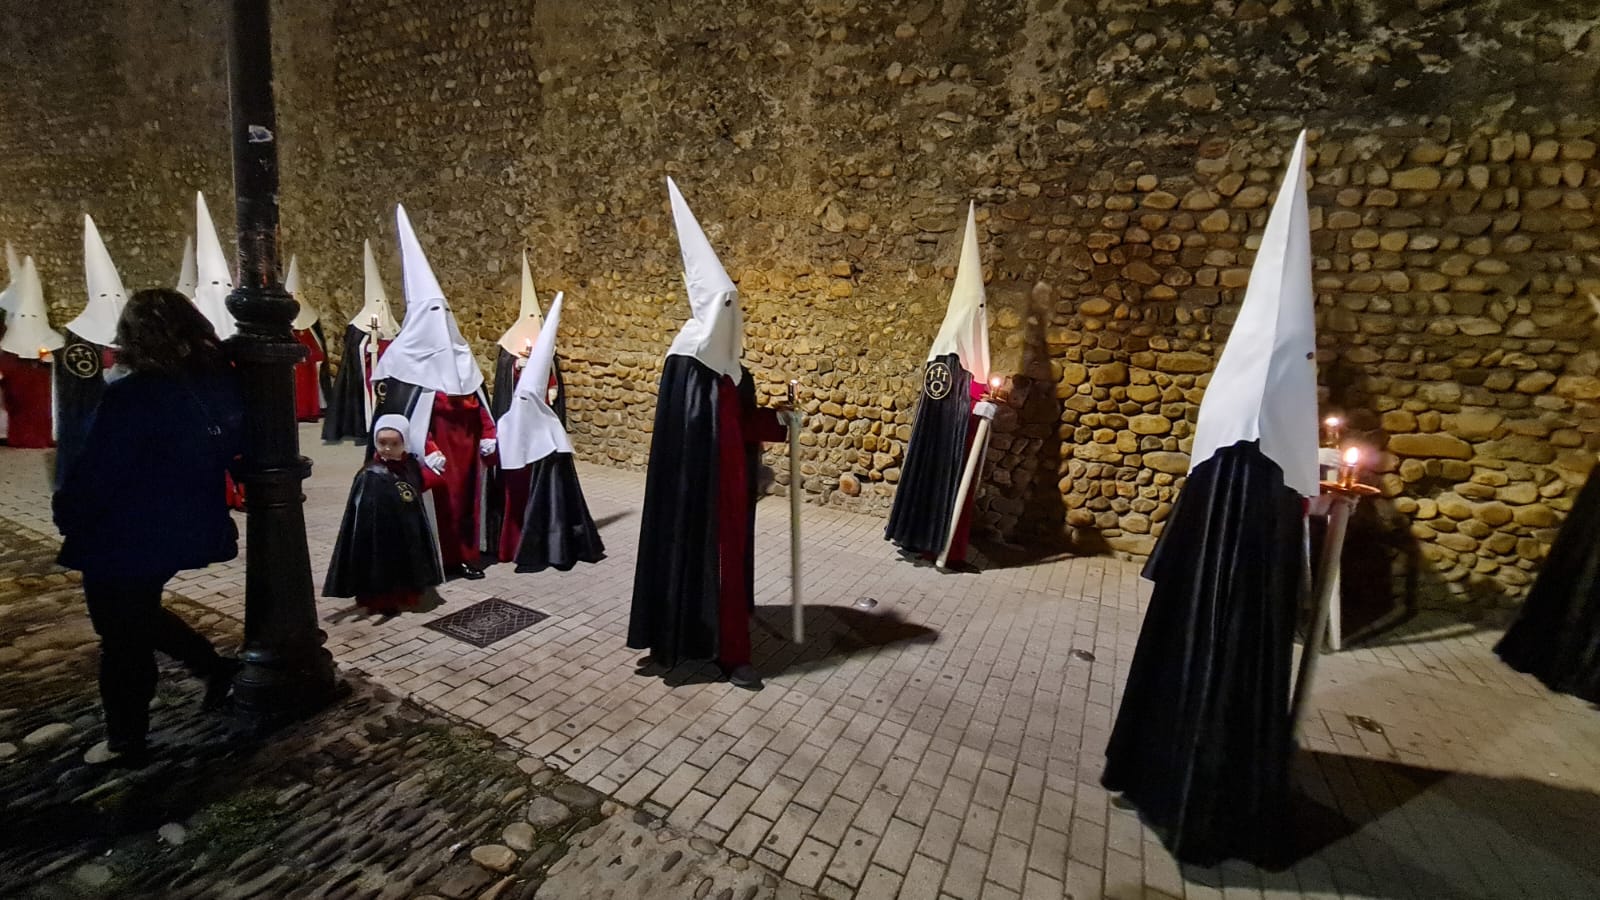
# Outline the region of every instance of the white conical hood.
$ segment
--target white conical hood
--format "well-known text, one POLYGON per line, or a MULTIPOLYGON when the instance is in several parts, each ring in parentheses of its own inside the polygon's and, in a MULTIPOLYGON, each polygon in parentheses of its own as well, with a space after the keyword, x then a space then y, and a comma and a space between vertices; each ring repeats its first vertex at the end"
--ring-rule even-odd
POLYGON ((390 340, 398 334, 400 327, 394 318, 378 266, 369 241, 363 242, 364 273, 364 290, 365 304, 348 323, 367 333, 375 333, 380 340, 390 340))
POLYGON ((13 313, 8 317, 5 334, 0 340, 0 349, 25 359, 38 359, 40 350, 51 351, 60 349, 65 343, 63 336, 51 328, 41 282, 31 256, 24 259, 16 288, 13 313))
POLYGON ((298 305, 298 311, 290 326, 295 330, 305 330, 311 328, 319 319, 319 312, 307 297, 302 296, 301 280, 296 255, 291 255, 290 265, 283 285, 286 292, 295 299, 298 305))
POLYGON ((1283 184, 1269 216, 1238 316, 1202 401, 1191 456, 1191 471, 1219 451, 1240 441, 1259 440, 1262 452, 1282 468, 1286 485, 1306 497, 1318 496, 1318 422, 1315 359, 1314 301, 1306 186, 1305 137, 1303 131, 1296 143, 1283 184))
POLYGON ((194 301, 198 279, 194 244, 193 237, 186 236, 180 271, 175 287, 177 291, 194 301))
POLYGON ((955 280, 947 306, 946 315, 928 355, 929 360, 951 353, 957 354, 960 363, 977 383, 987 381, 990 371, 990 361, 985 289, 975 221, 975 204, 970 204, 955 280))
POLYGON ((520 307, 517 320, 513 324, 499 339, 499 345, 511 354, 520 355, 526 352, 531 342, 537 341, 541 332, 542 320, 526 251, 522 255, 522 274, 520 307))
POLYGON ((233 289, 229 268, 203 194, 197 193, 196 256, 198 280, 194 300, 195 304, 212 324, 219 338, 226 339, 236 332, 236 322, 226 306, 226 299, 233 289))
POLYGON ((113 262, 91 217, 84 215, 84 265, 87 295, 87 303, 82 313, 68 323, 67 328, 85 340, 103 346, 114 346, 117 323, 127 298, 126 291, 113 262))
POLYGON ((515 388, 510 407, 496 424, 501 468, 513 469, 528 465, 556 452, 572 453, 570 440, 557 415, 548 403, 547 392, 554 364, 555 344, 563 298, 558 292, 515 388))
POLYGON ((373 373, 373 380, 392 378, 451 396, 463 396, 477 392, 483 382, 482 373, 470 347, 463 337, 418 241, 403 207, 397 207, 397 222, 406 299, 406 316, 398 336, 381 357, 373 373))
POLYGON ((679 332, 668 351, 668 355, 692 356, 710 368, 733 379, 737 383, 741 380, 742 332, 742 314, 736 289, 675 183, 668 177, 669 195, 684 268, 684 275, 692 316, 679 332))
POLYGON ((0 292, 0 320, 7 318, 11 313, 18 293, 16 289, 21 275, 21 264, 12 243, 8 240, 5 244, 5 252, 8 282, 6 288, 0 292))

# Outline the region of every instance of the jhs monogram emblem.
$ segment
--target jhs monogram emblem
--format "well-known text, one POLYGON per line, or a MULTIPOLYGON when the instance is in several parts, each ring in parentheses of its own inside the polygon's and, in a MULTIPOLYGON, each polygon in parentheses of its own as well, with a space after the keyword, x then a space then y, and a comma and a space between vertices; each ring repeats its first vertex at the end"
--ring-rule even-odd
POLYGON ((68 346, 65 350, 63 356, 64 365, 71 374, 81 379, 87 379, 99 375, 101 371, 100 352, 95 348, 85 343, 76 343, 68 346))
POLYGON ((940 400, 949 394, 953 386, 954 378, 947 364, 941 361, 936 361, 928 365, 926 372, 924 390, 928 397, 933 400, 940 400))
POLYGON ((403 481, 398 481, 396 484, 397 491, 402 501, 408 503, 416 502, 416 491, 410 483, 403 481))

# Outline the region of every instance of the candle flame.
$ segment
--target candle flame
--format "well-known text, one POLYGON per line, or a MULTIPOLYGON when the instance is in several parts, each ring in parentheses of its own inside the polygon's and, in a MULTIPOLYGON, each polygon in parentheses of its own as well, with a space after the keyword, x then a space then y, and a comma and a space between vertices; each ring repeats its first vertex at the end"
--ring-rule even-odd
POLYGON ((1324 425, 1329 428, 1339 428, 1342 424, 1342 420, 1336 416, 1329 416, 1324 421, 1324 425))
POLYGON ((1351 446, 1344 451, 1343 458, 1346 465, 1351 466, 1356 466, 1359 462, 1361 453, 1359 447, 1351 446))
POLYGON ((997 390, 1003 385, 1003 377, 998 375, 992 377, 990 380, 990 384, 993 389, 997 390))

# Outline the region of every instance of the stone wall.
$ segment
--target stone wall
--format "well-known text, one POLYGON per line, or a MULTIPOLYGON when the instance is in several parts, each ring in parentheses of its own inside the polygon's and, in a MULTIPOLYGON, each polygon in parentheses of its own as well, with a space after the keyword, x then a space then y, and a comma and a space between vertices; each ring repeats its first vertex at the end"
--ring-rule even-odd
MULTIPOLYGON (((341 322, 358 306, 360 239, 374 237, 398 299, 391 205, 404 201, 482 359, 516 311, 517 253, 528 247, 541 293, 568 292, 562 340, 579 454, 625 467, 644 464, 661 354, 687 312, 662 178, 676 177, 746 298, 748 364, 769 395, 797 376, 809 416, 804 487, 815 502, 886 510, 910 429, 925 351, 943 313, 966 201, 977 201, 997 369, 1013 376, 980 502, 982 530, 1022 554, 1059 549, 1148 553, 1182 481, 1197 405, 1238 303, 1274 189, 1297 130, 1311 128, 1312 215, 1325 412, 1344 411, 1362 441, 1384 448, 1374 528, 1401 569, 1430 590, 1491 601, 1521 593, 1600 445, 1600 382, 1587 294, 1600 292, 1600 163, 1595 156, 1600 29, 1586 0, 1241 0, 955 0, 891 3, 834 0, 788 3, 353 0, 341 5, 281 0, 278 20, 284 233, 326 318, 341 322)), ((171 282, 194 187, 207 187, 223 211, 228 169, 220 18, 204 2, 63 4, 59 15, 5 0, 5 83, 30 86, 0 98, 0 232, 39 254, 58 309, 79 303, 75 213, 94 210, 131 283, 171 282)))

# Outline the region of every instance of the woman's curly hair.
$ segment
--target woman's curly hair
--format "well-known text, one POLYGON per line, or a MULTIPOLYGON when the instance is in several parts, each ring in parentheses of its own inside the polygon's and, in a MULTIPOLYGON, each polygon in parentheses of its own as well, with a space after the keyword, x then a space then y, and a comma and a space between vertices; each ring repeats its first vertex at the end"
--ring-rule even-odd
POLYGON ((183 375, 219 371, 227 366, 219 338, 211 324, 188 297, 174 290, 163 288, 139 290, 128 299, 117 325, 117 358, 119 363, 132 371, 183 375))

